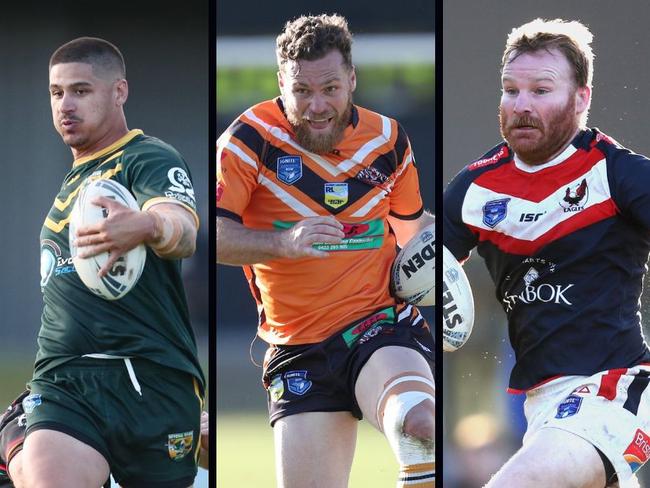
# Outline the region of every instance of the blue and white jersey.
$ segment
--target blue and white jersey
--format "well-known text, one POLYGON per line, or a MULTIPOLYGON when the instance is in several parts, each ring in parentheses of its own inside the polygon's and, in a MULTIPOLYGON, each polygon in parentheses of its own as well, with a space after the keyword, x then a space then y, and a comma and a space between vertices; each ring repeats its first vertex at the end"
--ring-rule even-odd
POLYGON ((506 143, 502 143, 462 170, 449 185, 444 194, 443 239, 445 246, 462 262, 475 246, 484 259, 496 287, 496 296, 507 314, 510 340, 516 354, 516 363, 510 377, 511 390, 527 390, 549 379, 562 375, 591 375, 604 370, 627 367, 650 361, 650 352, 641 332, 640 296, 650 247, 650 160, 626 149, 596 129, 580 131, 565 151, 551 161, 539 166, 530 166, 519 160, 506 143))

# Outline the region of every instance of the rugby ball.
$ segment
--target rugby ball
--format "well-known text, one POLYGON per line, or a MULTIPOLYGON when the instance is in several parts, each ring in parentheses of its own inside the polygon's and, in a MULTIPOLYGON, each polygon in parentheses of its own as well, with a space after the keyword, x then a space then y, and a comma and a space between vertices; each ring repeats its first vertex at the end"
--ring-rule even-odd
POLYGON ((426 306, 435 306, 435 227, 432 223, 420 231, 400 250, 393 264, 391 272, 391 285, 393 294, 401 300, 415 305, 426 306))
POLYGON ((443 245, 443 291, 442 295, 443 327, 443 350, 447 352, 455 351, 467 342, 472 331, 474 322, 474 305, 473 296, 469 282, 463 268, 448 249, 443 245))
POLYGON ((110 252, 106 252, 87 258, 80 258, 77 254, 77 248, 74 244, 76 230, 81 227, 94 224, 108 217, 108 213, 106 209, 90 202, 96 198, 102 196, 110 198, 134 210, 140 210, 137 202, 131 193, 122 185, 112 180, 106 179, 97 179, 84 184, 80 190, 70 215, 69 228, 69 246, 73 264, 80 279, 91 292, 107 300, 116 300, 125 296, 135 285, 141 276, 146 260, 146 250, 144 244, 140 244, 120 257, 105 276, 100 278, 98 272, 110 257, 110 252))

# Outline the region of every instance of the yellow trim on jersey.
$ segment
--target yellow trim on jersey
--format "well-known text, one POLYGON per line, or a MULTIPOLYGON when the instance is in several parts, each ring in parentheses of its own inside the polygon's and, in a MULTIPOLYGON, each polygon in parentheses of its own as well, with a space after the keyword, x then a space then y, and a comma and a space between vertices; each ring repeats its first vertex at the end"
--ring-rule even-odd
POLYGON ((57 223, 52 220, 48 217, 45 220, 44 224, 47 228, 56 233, 58 233, 69 223, 70 217, 71 216, 68 216, 57 223))
MULTIPOLYGON (((204 399, 201 393, 198 381, 195 377, 192 377, 195 395, 196 395, 199 401, 201 413, 203 411, 204 405, 204 399)), ((200 454, 200 446, 201 432, 199 428, 199 435, 196 444, 194 456, 195 461, 198 465, 200 454)))
POLYGON ((143 131, 139 129, 134 129, 129 131, 126 135, 122 137, 112 144, 107 147, 100 150, 99 151, 88 156, 77 159, 73 162, 73 168, 92 160, 97 159, 114 151, 120 147, 126 144, 135 137, 143 134, 143 131))
POLYGON ((80 175, 79 174, 74 177, 68 182, 67 181, 66 186, 70 186, 73 183, 77 181, 80 177, 80 175))
POLYGON ((114 159, 120 156, 124 153, 124 150, 120 150, 122 151, 119 151, 104 161, 100 166, 101 166, 114 159))
MULTIPOLYGON (((55 197, 54 205, 60 212, 66 209, 77 195, 83 185, 81 185, 70 193, 67 198, 63 201, 55 197)), ((123 167, 121 163, 118 163, 115 167, 102 173, 98 178, 86 177, 92 181, 98 179, 109 179, 116 174, 121 171, 122 171, 123 167)), ((118 155, 122 153, 121 151, 118 155)))
POLYGON ((196 212, 193 208, 186 204, 180 201, 173 198, 165 197, 154 197, 144 203, 142 207, 142 211, 145 211, 155 205, 163 203, 170 203, 180 205, 190 211, 190 212, 194 218, 198 230, 200 223, 199 218, 196 212))

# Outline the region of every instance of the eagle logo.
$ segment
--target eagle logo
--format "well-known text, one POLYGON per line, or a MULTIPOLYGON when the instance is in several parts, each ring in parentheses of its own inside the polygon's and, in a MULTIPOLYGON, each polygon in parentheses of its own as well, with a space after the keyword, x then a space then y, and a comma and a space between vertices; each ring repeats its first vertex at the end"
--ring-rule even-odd
POLYGON ((569 186, 565 190, 564 196, 559 203, 564 208, 565 212, 575 212, 583 209, 588 199, 588 187, 586 179, 584 177, 579 184, 573 187, 569 186))

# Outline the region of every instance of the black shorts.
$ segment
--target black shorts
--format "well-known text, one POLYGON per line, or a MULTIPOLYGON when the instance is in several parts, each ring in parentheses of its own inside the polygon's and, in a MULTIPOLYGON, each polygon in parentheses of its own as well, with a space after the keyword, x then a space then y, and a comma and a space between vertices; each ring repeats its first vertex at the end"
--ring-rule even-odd
POLYGON ((263 376, 263 384, 267 391, 268 406, 271 426, 280 418, 303 412, 322 412, 349 411, 358 419, 363 418, 354 393, 356 380, 362 368, 373 353, 383 347, 396 345, 413 349, 421 353, 434 371, 434 340, 428 325, 417 309, 409 305, 397 312, 395 307, 389 307, 378 311, 346 327, 340 332, 319 343, 303 345, 271 345, 266 354, 263 376))

